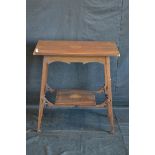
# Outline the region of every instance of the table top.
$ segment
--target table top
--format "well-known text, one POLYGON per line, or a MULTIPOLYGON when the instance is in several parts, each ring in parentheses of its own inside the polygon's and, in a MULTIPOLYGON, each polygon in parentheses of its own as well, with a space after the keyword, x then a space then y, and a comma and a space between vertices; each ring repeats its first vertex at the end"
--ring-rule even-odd
POLYGON ((120 56, 117 46, 115 42, 96 41, 62 41, 44 40, 39 40, 33 53, 33 55, 58 56, 120 56))

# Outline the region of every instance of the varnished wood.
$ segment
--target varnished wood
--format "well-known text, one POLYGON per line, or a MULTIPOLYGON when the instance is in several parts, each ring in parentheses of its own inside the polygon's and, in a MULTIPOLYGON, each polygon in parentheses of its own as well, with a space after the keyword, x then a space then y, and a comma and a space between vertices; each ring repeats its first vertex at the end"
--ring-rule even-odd
POLYGON ((56 97, 56 101, 55 105, 58 106, 64 106, 62 105, 69 106, 95 106, 96 104, 95 97, 94 93, 90 92, 91 91, 79 90, 59 90, 57 93, 56 97))
POLYGON ((75 57, 71 56, 44 56, 47 63, 49 64, 53 62, 64 62, 69 64, 72 63, 77 63, 77 62, 85 64, 87 63, 96 62, 104 64, 105 62, 105 57, 101 56, 103 57, 96 57, 98 56, 93 57, 87 56, 89 57, 76 56, 78 57, 73 56, 75 57))
POLYGON ((111 86, 111 82, 110 67, 110 59, 109 57, 105 57, 105 61, 106 59, 105 64, 104 70, 105 72, 105 81, 106 85, 105 88, 105 92, 107 96, 107 101, 108 101, 107 103, 108 117, 111 124, 111 132, 114 133, 114 120, 113 116, 112 101, 112 95, 111 86))
POLYGON ((63 41, 39 40, 35 49, 33 53, 35 55, 40 55, 62 56, 118 56, 120 55, 116 44, 114 43, 116 42, 112 42, 94 41, 63 41))
POLYGON ((47 79, 48 69, 48 65, 46 61, 45 62, 45 57, 43 60, 42 76, 41 84, 40 97, 40 99, 39 111, 38 118, 38 128, 37 129, 39 133, 40 131, 41 125, 43 113, 44 108, 45 104, 45 100, 44 100, 46 88, 47 79))
POLYGON ((89 41, 44 41, 40 40, 37 44, 37 45, 33 53, 35 55, 43 55, 44 57, 43 61, 42 78, 41 84, 40 101, 39 111, 38 118, 38 131, 40 131, 44 107, 45 105, 46 104, 53 107, 56 106, 76 106, 89 107, 102 108, 107 107, 108 112, 108 116, 111 126, 111 132, 114 133, 114 122, 112 106, 112 95, 111 88, 110 65, 110 57, 108 56, 118 56, 120 55, 116 45, 114 42, 89 41), (97 106, 95 100, 95 96, 92 92, 77 90, 70 90, 66 92, 62 91, 58 91, 57 93, 56 100, 56 104, 52 103, 46 99, 45 94, 46 90, 50 91, 51 93, 57 90, 53 89, 50 89, 48 85, 46 86, 48 70, 48 65, 53 62, 57 61, 63 62, 67 63, 78 62, 84 63, 97 62, 104 64, 105 85, 97 91, 95 92, 97 93, 101 93, 105 92, 106 96, 106 100, 102 103, 98 105, 97 106))

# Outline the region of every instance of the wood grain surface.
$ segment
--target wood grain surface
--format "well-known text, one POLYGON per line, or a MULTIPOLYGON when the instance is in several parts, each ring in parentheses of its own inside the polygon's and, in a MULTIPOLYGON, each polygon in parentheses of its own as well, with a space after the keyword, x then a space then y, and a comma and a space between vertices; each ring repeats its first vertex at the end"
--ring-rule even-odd
POLYGON ((92 92, 87 91, 83 90, 60 90, 57 92, 56 101, 55 103, 58 107, 58 105, 73 106, 71 105, 80 106, 94 106, 96 105, 95 96, 92 92))
POLYGON ((33 55, 41 55, 60 56, 120 56, 117 46, 115 42, 94 41, 61 41, 43 40, 39 40, 33 53, 33 55))

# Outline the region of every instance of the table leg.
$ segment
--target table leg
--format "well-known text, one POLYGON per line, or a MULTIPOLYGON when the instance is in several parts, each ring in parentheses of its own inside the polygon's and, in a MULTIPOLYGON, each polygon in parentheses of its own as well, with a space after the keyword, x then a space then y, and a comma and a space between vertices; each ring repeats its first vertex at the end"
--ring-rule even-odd
POLYGON ((105 94, 106 92, 108 102, 107 103, 108 116, 111 126, 111 132, 114 133, 114 120, 113 116, 112 101, 112 95, 111 86, 111 82, 110 67, 110 59, 109 57, 105 57, 105 65, 104 69, 105 77, 105 94))
POLYGON ((48 62, 47 64, 46 59, 44 56, 43 61, 42 75, 41 84, 40 99, 39 111, 38 118, 38 124, 37 131, 40 132, 41 130, 41 125, 43 113, 44 108, 45 104, 44 98, 45 96, 46 86, 48 71, 48 62))

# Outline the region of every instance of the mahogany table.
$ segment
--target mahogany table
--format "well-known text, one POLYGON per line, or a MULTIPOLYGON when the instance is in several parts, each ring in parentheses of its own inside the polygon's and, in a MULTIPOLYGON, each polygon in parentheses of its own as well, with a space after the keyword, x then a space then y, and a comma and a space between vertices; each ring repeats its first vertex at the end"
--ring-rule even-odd
POLYGON ((111 80, 110 71, 110 56, 120 56, 118 49, 115 43, 115 42, 92 41, 61 41, 43 40, 39 40, 33 53, 33 55, 40 55, 44 57, 43 60, 42 77, 40 95, 40 101, 38 119, 38 124, 37 131, 40 132, 41 130, 41 125, 43 113, 44 108, 46 104, 53 107, 56 106, 69 106, 67 107, 74 106, 87 107, 102 108, 106 107, 107 109, 108 116, 111 126, 111 132, 114 133, 114 122, 112 104, 111 80), (104 68, 105 84, 95 92, 96 91, 76 90, 77 89, 71 90, 66 90, 64 89, 60 90, 54 89, 49 87, 47 83, 48 67, 49 64, 56 61, 68 63, 77 62, 83 63, 96 62, 102 63, 104 64, 104 68), (56 99, 55 103, 50 102, 46 97, 45 95, 46 91, 52 92, 56 91, 56 99), (95 97, 95 93, 105 93, 105 100, 100 104, 96 104, 95 97))

